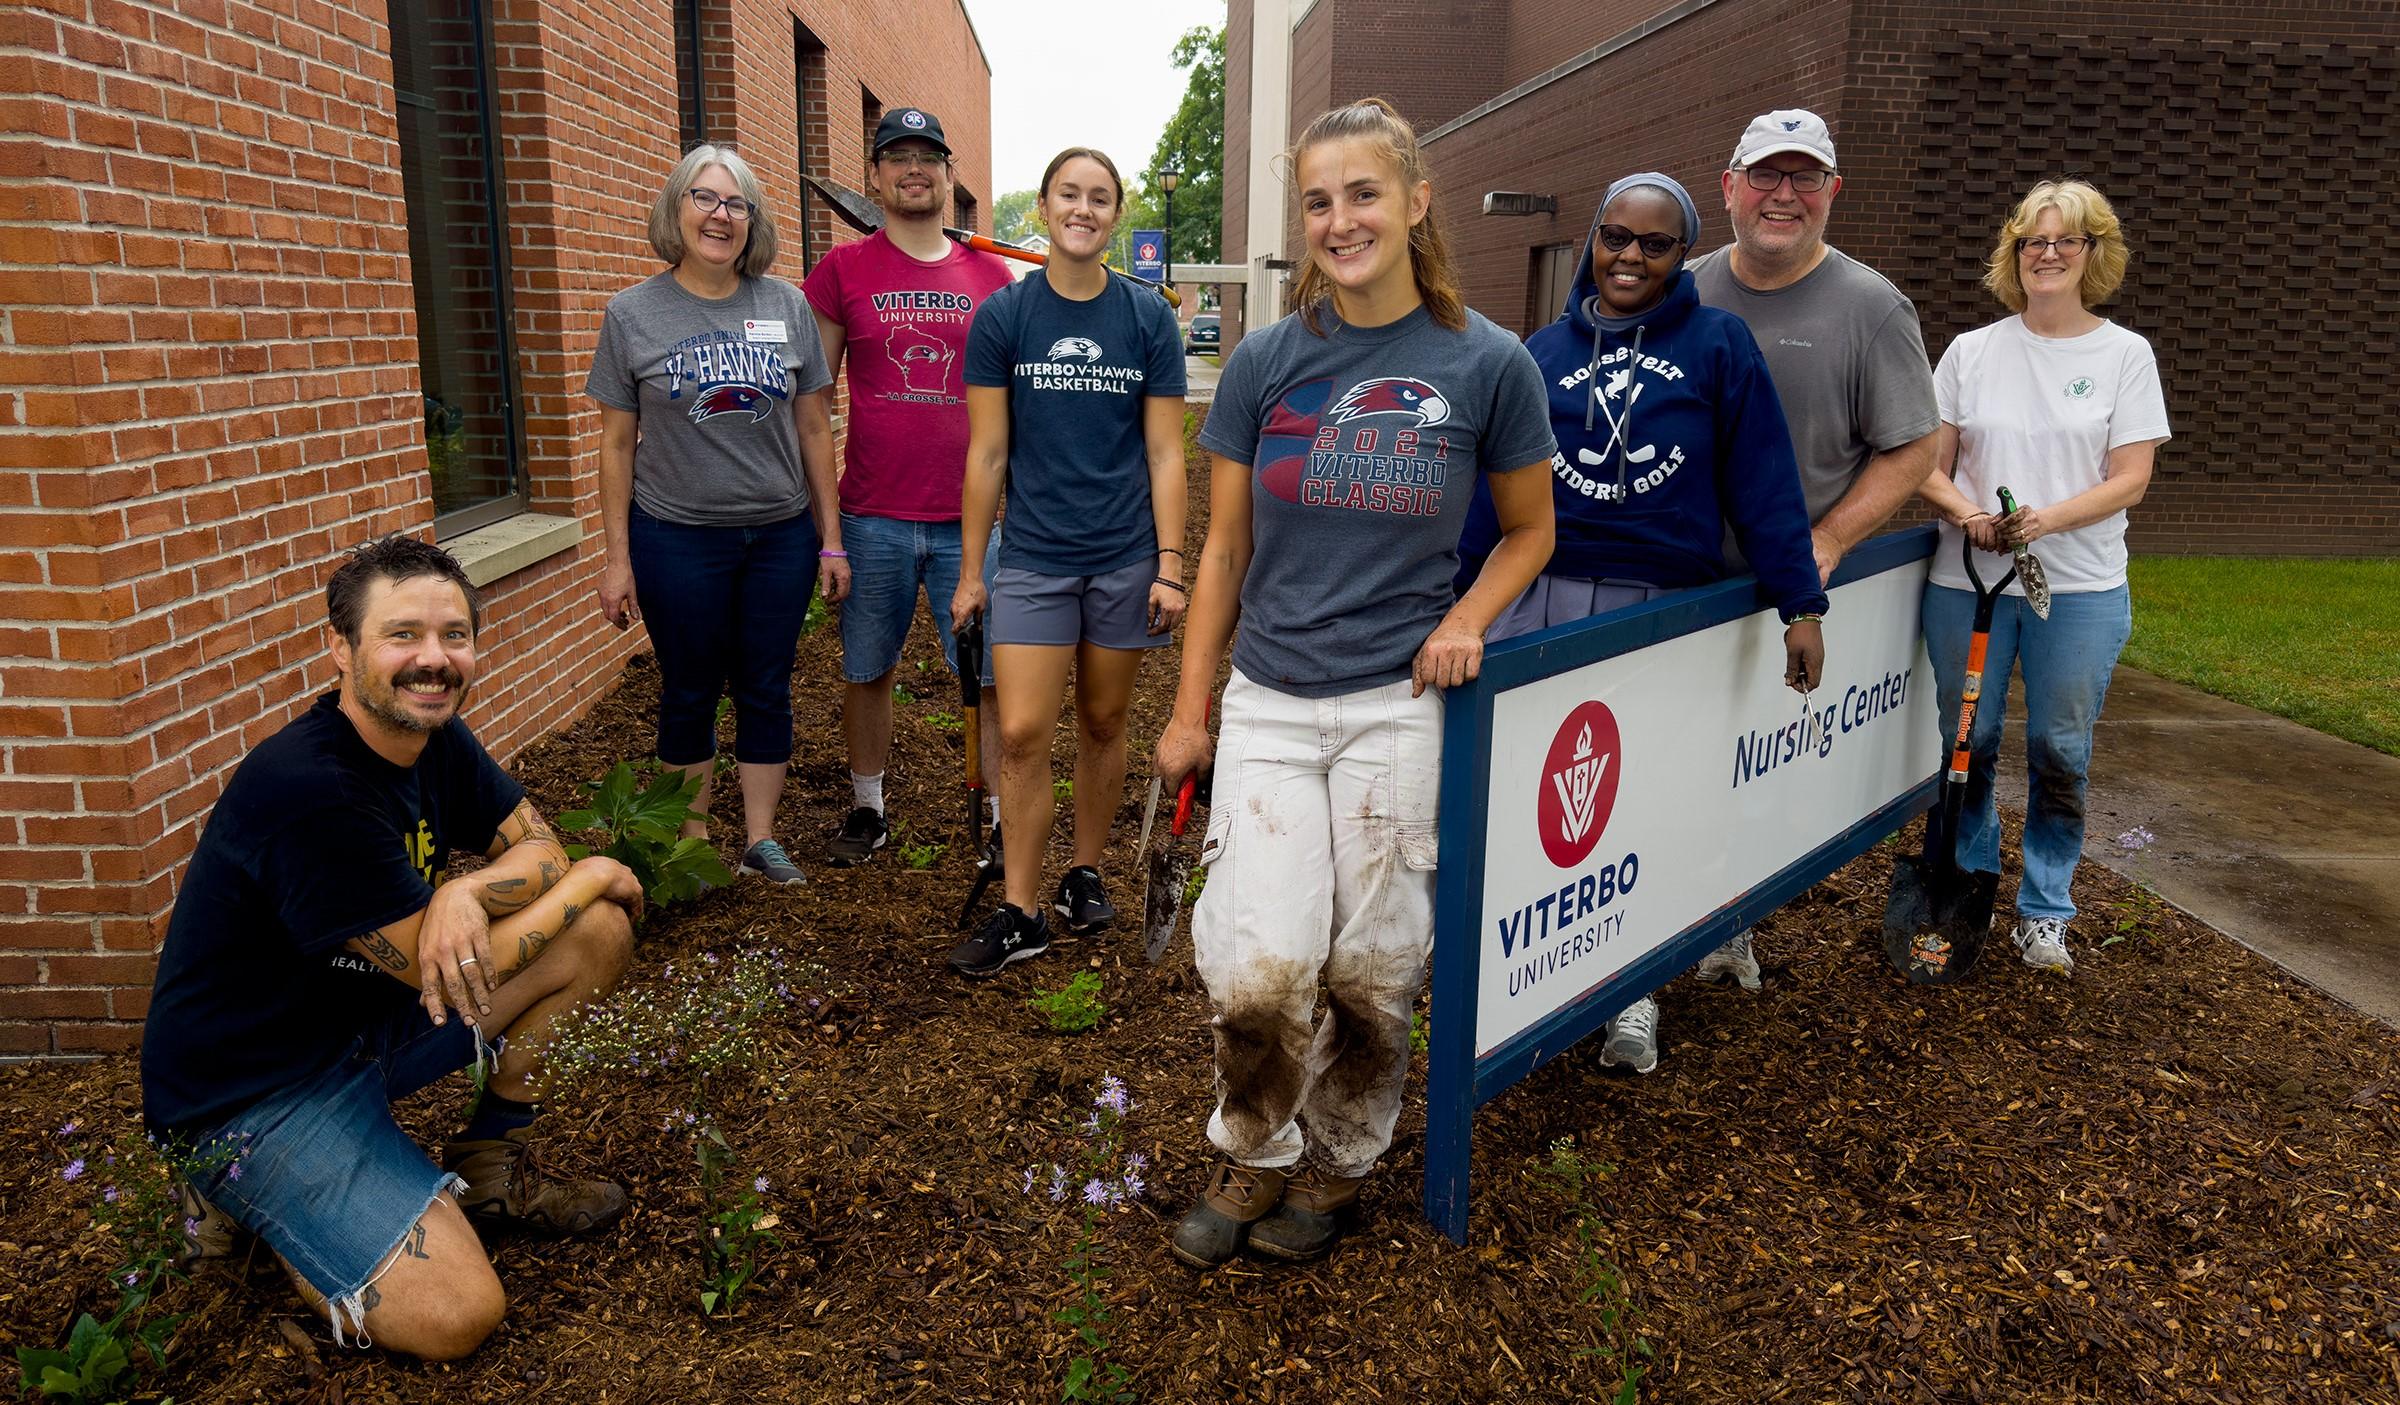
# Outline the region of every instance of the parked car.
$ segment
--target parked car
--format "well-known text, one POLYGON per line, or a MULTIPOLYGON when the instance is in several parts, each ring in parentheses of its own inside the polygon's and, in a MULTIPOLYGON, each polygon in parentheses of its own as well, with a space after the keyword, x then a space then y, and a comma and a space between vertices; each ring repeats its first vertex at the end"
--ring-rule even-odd
POLYGON ((1213 354, 1220 349, 1220 315, 1216 313, 1199 313, 1192 318, 1185 330, 1185 347, 1187 355, 1213 354))

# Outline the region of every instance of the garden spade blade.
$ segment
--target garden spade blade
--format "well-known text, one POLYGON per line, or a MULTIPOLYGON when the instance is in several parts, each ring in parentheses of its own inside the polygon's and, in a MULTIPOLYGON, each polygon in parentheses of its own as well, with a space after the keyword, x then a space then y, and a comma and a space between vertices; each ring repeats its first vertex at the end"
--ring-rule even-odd
MULTIPOLYGON (((2046 620, 2050 614, 2051 594, 2043 564, 2032 553, 2028 545, 2018 544, 2013 549, 2016 571, 2028 605, 2039 619, 2046 620)), ((2013 514, 2018 508, 2009 490, 2003 486, 1997 491, 2005 515, 2013 514)))
POLYGON ((1193 805, 1197 776, 1196 770, 1182 780, 1169 830, 1157 846, 1145 853, 1144 950, 1146 962, 1157 964, 1174 937, 1185 887, 1189 881, 1195 855, 1192 846, 1181 842, 1193 805))
POLYGON ((1140 835, 1137 841, 1137 852, 1146 856, 1149 851, 1149 843, 1153 830, 1157 810, 1163 789, 1163 783, 1160 777, 1153 775, 1149 787, 1143 813, 1143 820, 1140 835))

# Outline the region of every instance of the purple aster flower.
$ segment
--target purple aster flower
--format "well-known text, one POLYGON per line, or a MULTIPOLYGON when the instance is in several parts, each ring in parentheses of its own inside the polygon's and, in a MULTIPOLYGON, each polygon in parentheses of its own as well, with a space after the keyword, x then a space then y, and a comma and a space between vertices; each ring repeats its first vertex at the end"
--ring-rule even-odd
POLYGON ((1129 1199, 1139 1199, 1146 1189, 1146 1182, 1137 1170, 1128 1170, 1123 1179, 1123 1188, 1125 1196, 1129 1199))
POLYGON ((1086 1183, 1082 1191, 1082 1197, 1085 1203, 1096 1206, 1108 1203, 1108 1188, 1105 1182, 1098 1178, 1093 1178, 1086 1183))
POLYGON ((753 1187, 755 1192, 763 1194, 768 1191, 770 1183, 766 1176, 761 1175, 753 1180, 753 1187))
POLYGON ((126 1273, 122 1281, 129 1288, 138 1284, 139 1276, 138 1271, 126 1273))
POLYGON ((62 1172, 62 1179, 66 1182, 71 1183, 80 1178, 84 1173, 86 1164, 82 1158, 77 1158, 70 1161, 62 1172))
POLYGON ((1063 1166, 1052 1163, 1048 1197, 1055 1203, 1063 1202, 1067 1193, 1067 1174, 1063 1166))
POLYGON ((102 1198, 104 1202, 114 1204, 119 1198, 119 1189, 112 1185, 104 1188, 102 1198))
POLYGON ((183 1222, 183 1230, 187 1238, 197 1236, 200 1230, 200 1224, 197 1219, 187 1217, 183 1222))
POLYGON ((57 1135, 62 1138, 71 1136, 77 1133, 81 1127, 80 1119, 71 1119, 58 1129, 57 1135))
POLYGON ((226 1176, 228 1180, 238 1182, 241 1177, 241 1165, 239 1161, 235 1161, 226 1167, 226 1176))
POLYGON ((2136 825, 2119 835, 2116 841, 2123 850, 2129 853, 2138 852, 2155 842, 2155 835, 2144 826, 2136 825))
POLYGON ((1125 1083, 1114 1075, 1103 1077, 1100 1093, 1095 1100, 1095 1107, 1121 1115, 1129 1111, 1130 1101, 1125 1083))
POLYGON ((1138 1172, 1146 1168, 1148 1163, 1146 1155, 1138 1151, 1134 1151, 1125 1157, 1125 1164, 1130 1172, 1138 1172))

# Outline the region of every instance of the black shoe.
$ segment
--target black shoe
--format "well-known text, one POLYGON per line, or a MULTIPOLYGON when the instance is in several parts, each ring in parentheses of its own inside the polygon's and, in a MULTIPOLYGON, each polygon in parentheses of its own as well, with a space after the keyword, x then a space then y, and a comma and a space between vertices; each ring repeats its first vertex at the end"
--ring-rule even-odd
POLYGON ((1117 918, 1117 911, 1108 901, 1099 872, 1091 866, 1078 866, 1067 871, 1060 881, 1055 909, 1068 933, 1075 935, 1086 935, 1107 930, 1117 918))
POLYGON ((971 979, 985 979, 999 974, 1008 964, 1040 955, 1049 947, 1050 935, 1039 913, 1029 914, 1004 902, 978 927, 974 934, 956 947, 949 958, 953 970, 971 979))
POLYGON ((891 832, 885 814, 864 806, 857 806, 850 811, 836 836, 828 846, 827 861, 835 867, 848 867, 861 863, 887 844, 891 832))

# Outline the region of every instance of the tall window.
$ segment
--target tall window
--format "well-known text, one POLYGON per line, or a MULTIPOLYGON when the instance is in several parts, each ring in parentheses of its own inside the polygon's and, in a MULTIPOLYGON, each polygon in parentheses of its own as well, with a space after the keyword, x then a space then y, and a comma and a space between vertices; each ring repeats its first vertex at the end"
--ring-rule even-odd
POLYGON ((977 232, 977 202, 974 196, 962 186, 954 186, 954 221, 957 228, 972 232, 977 232))
POLYGON ((499 224, 500 192, 491 117, 494 108, 486 20, 479 0, 392 0, 389 6, 404 198, 406 206, 428 457, 438 536, 454 535, 525 510, 526 498, 514 386, 515 369, 506 247, 499 224))
POLYGON ((687 151, 705 141, 707 127, 705 94, 701 66, 701 0, 670 0, 673 6, 675 61, 677 80, 681 149, 687 151))
MULTIPOLYGON (((824 46, 806 26, 795 18, 793 24, 799 165, 801 173, 822 176, 831 175, 827 100, 826 55, 824 46)), ((812 190, 803 182, 795 192, 799 217, 796 222, 802 269, 813 269, 816 259, 829 245, 829 230, 818 229, 821 216, 812 190)))

